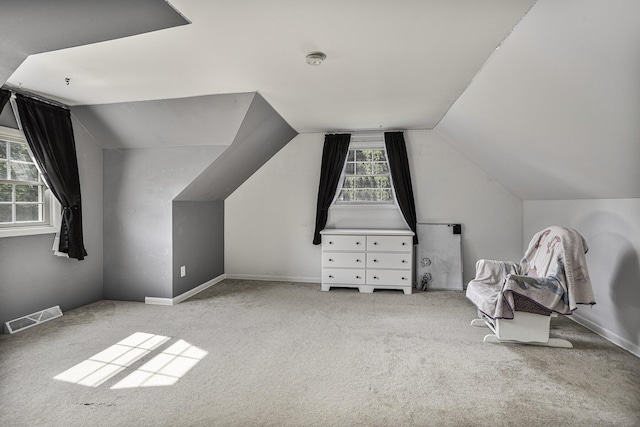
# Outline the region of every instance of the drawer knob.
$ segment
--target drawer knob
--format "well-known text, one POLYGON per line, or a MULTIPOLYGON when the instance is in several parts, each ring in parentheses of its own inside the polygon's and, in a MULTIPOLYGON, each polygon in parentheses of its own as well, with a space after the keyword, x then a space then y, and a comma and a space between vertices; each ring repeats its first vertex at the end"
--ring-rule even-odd
POLYGON ((357 259, 356 262, 358 262, 358 263, 362 261, 359 259, 357 259))
POLYGON ((376 263, 379 261, 376 259, 374 259, 373 262, 376 263))
POLYGON ((378 242, 375 242, 372 244, 377 245, 378 245, 378 242))
POLYGON ((406 260, 402 260, 402 263, 406 263, 407 261, 406 260))
POLYGON ((333 259, 328 259, 329 262, 333 262, 333 259))
POLYGON ((402 245, 405 246, 406 244, 406 242, 402 242, 402 245))
POLYGON ((402 277, 402 280, 408 280, 404 277, 402 277))
POLYGON ((360 279, 362 277, 360 276, 356 276, 356 279, 360 279))
POLYGON ((332 275, 327 276, 330 278, 331 278, 335 277, 332 275))
POLYGON ((333 243, 333 241, 329 241, 329 245, 332 245, 333 243))
POLYGON ((360 245, 360 242, 358 241, 357 240, 356 245, 360 245))
POLYGON ((377 280, 380 279, 376 276, 374 276, 373 279, 377 280))

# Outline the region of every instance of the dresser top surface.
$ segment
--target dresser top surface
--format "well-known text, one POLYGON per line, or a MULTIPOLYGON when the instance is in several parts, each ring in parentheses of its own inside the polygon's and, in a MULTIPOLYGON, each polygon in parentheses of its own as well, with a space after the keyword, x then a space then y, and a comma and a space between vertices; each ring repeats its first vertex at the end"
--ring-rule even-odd
POLYGON ((410 230, 388 229, 325 229, 320 232, 320 234, 325 235, 369 235, 386 236, 384 235, 393 236, 412 236, 415 234, 410 230))

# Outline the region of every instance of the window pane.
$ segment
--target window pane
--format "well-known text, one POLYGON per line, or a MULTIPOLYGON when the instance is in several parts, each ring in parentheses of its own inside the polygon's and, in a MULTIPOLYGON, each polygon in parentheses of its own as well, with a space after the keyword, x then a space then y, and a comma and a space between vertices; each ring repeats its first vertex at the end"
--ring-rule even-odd
POLYGON ((39 213, 41 205, 37 204, 20 204, 16 206, 16 221, 20 222, 23 221, 40 221, 39 213))
POLYGON ((374 163, 372 168, 373 170, 373 174, 388 174, 389 172, 388 167, 386 162, 380 162, 378 163, 374 163))
POLYGON ((6 146, 7 148, 7 143, 4 141, 0 141, 0 159, 7 159, 6 150, 7 152, 6 146))
POLYGON ((366 187, 366 181, 365 177, 364 177, 358 176, 360 177, 354 177, 353 181, 355 189, 356 188, 362 188, 366 187))
POLYGON ((40 202, 40 186, 36 185, 16 185, 15 187, 16 197, 15 202, 40 202))
POLYGON ((345 167, 345 176, 341 193, 340 194, 338 200, 342 202, 383 203, 392 202, 391 182, 389 176, 389 169, 386 157, 386 152, 384 148, 357 149, 349 150, 348 155, 348 160, 345 167))
POLYGON ((367 156, 367 154, 369 154, 371 150, 356 150, 355 155, 356 153, 356 160, 359 161, 364 161, 369 160, 370 156, 371 155, 367 156))
POLYGON ((381 201, 385 201, 386 202, 391 201, 393 200, 391 190, 389 189, 383 189, 381 190, 380 191, 381 201))
POLYGON ((354 186, 354 178, 352 177, 345 177, 345 180, 343 184, 343 188, 353 188, 354 186))
POLYGON ((7 179, 7 162, 5 161, 0 160, 0 179, 7 179))
POLYGON ((0 223, 11 223, 12 221, 12 206, 9 204, 0 204, 0 223))
POLYGON ((371 173, 371 163, 361 162, 357 163, 356 164, 356 175, 366 175, 371 173))
POLYGON ((354 199, 354 190, 344 190, 341 194, 340 200, 345 201, 353 201, 354 199))
POLYGON ((12 185, 10 184, 0 184, 0 202, 11 202, 12 200, 12 185))
POLYGON ((353 162, 354 160, 355 154, 355 150, 349 150, 348 152, 347 161, 349 162, 353 162))
POLYGON ((387 176, 379 176, 381 177, 376 177, 376 187, 379 188, 385 188, 390 189, 391 187, 390 178, 387 176))
POLYGON ((38 181, 38 173, 37 169, 34 164, 18 163, 11 162, 11 179, 15 180, 24 181, 38 181))
POLYGON ((14 142, 10 144, 10 149, 11 159, 14 160, 21 161, 32 162, 31 157, 28 150, 27 144, 14 142))
POLYGON ((354 163, 347 163, 346 165, 345 174, 349 175, 353 175, 354 173, 354 163))

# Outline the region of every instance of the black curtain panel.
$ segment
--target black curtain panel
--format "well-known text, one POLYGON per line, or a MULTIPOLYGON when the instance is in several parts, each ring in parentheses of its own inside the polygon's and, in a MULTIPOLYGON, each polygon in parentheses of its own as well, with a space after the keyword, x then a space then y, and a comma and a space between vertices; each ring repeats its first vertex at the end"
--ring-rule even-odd
POLYGON ((11 92, 7 90, 3 89, 0 89, 0 113, 2 113, 4 107, 11 96, 11 92))
POLYGON ((385 145, 392 179, 399 207, 410 229, 414 232, 413 243, 418 245, 417 231, 417 219, 409 165, 403 132, 384 132, 385 145))
POLYGON ((317 245, 321 243, 321 237, 320 233, 324 228, 328 219, 328 211, 336 192, 348 152, 351 134, 327 134, 325 137, 322 159, 317 204, 316 220, 313 244, 317 245))
POLYGON ((87 255, 83 242, 83 232, 80 185, 74 136, 69 110, 40 101, 16 93, 16 102, 22 128, 28 143, 50 189, 62 205, 62 214, 60 234, 59 252, 67 253, 69 257, 81 260, 87 255))

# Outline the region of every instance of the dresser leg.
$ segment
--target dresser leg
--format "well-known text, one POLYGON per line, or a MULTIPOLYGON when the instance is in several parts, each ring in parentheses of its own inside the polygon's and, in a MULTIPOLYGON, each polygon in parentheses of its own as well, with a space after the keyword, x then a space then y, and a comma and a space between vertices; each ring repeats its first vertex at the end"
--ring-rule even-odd
POLYGON ((330 290, 330 286, 328 285, 322 284, 321 286, 321 290, 324 291, 328 291, 330 290))

